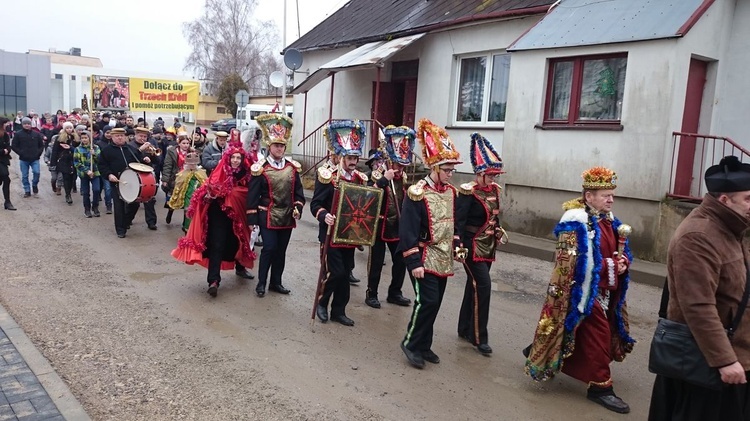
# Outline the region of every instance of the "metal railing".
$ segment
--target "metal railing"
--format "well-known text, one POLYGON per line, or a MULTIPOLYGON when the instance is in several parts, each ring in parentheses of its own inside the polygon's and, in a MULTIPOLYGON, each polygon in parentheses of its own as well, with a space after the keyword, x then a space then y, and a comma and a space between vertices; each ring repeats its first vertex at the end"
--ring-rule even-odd
MULTIPOLYGON (((302 147, 301 154, 296 154, 296 158, 300 161, 304 169, 300 176, 304 176, 310 172, 316 170, 319 165, 324 162, 329 152, 326 139, 324 133, 326 127, 331 120, 327 120, 301 140, 297 145, 302 147)), ((372 144, 372 136, 377 133, 377 128, 381 129, 385 127, 377 120, 367 119, 369 120, 359 120, 365 125, 366 143, 363 147, 364 153, 365 157, 372 144)))
POLYGON ((703 174, 707 168, 718 163, 724 156, 733 155, 737 156, 741 162, 750 162, 750 152, 728 137, 716 136, 693 133, 672 132, 673 147, 668 197, 685 200, 700 202, 706 191, 703 179, 703 174))

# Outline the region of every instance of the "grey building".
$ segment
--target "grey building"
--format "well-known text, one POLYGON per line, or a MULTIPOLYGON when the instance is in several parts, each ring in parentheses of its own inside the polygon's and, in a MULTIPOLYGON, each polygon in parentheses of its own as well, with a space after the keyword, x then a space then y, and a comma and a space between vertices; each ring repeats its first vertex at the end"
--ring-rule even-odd
POLYGON ((49 110, 50 102, 51 74, 50 57, 9 52, 0 50, 0 115, 6 116, 13 115, 18 111, 22 111, 26 114, 30 110, 34 110, 40 114, 49 110))

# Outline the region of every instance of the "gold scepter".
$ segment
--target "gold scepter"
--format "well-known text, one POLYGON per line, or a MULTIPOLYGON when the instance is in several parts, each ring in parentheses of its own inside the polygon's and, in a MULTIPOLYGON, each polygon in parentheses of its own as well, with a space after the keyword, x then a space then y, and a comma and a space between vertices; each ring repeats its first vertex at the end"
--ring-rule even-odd
POLYGON ((616 255, 618 256, 623 254, 627 239, 632 233, 632 227, 626 224, 622 224, 617 228, 618 236, 618 245, 616 255))

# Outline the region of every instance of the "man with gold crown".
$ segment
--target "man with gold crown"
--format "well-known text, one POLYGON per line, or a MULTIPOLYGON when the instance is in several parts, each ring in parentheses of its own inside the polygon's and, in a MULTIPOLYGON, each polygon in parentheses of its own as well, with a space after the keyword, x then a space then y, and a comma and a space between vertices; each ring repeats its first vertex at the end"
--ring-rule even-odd
POLYGON ((560 371, 588 385, 587 398, 616 413, 629 413, 630 407, 614 393, 610 369, 611 360, 622 361, 632 349, 635 342, 629 334, 626 294, 629 283, 628 268, 633 258, 627 241, 628 229, 612 213, 617 177, 615 171, 602 167, 593 167, 583 173, 583 197, 564 203, 565 212, 554 230, 557 240, 554 268, 532 344, 523 351, 526 357, 525 370, 535 381, 549 380, 560 371))
POLYGON ((412 152, 415 145, 415 133, 413 129, 405 126, 398 127, 390 125, 383 130, 384 138, 381 142, 381 151, 386 158, 386 162, 379 168, 374 168, 371 181, 376 186, 384 190, 384 197, 375 242, 371 248, 368 266, 368 285, 365 302, 369 306, 375 308, 382 307, 378 298, 378 290, 387 246, 390 252, 392 261, 391 282, 388 289, 387 302, 402 306, 409 306, 412 302, 402 294, 402 288, 406 273, 406 267, 401 254, 396 251, 399 240, 399 225, 400 211, 405 193, 406 174, 403 169, 412 163, 412 152))
POLYGON ((488 342, 488 334, 487 327, 490 307, 491 285, 490 269, 495 256, 498 245, 507 239, 500 222, 500 199, 501 187, 494 182, 497 176, 504 173, 502 160, 489 141, 479 133, 473 133, 471 137, 470 158, 476 177, 474 181, 460 185, 456 208, 456 229, 463 243, 468 249, 468 254, 464 265, 467 276, 463 300, 459 315, 458 328, 458 335, 476 347, 481 354, 489 356, 493 351, 488 342))
POLYGON ((247 198, 247 222, 250 227, 259 226, 264 245, 261 251, 256 292, 260 298, 266 294, 266 282, 270 270, 271 276, 269 290, 282 294, 289 294, 290 290, 283 286, 282 279, 286 258, 286 252, 296 221, 300 218, 305 199, 299 172, 301 164, 284 156, 291 138, 293 121, 289 117, 278 114, 265 114, 255 118, 262 130, 262 140, 269 153, 268 158, 262 158, 251 166, 252 177, 247 198))
POLYGON ((367 183, 367 176, 355 169, 362 152, 365 136, 363 124, 357 120, 334 120, 329 123, 325 132, 329 148, 333 155, 340 156, 339 162, 333 170, 326 168, 320 169, 315 183, 315 188, 310 208, 312 214, 319 222, 319 233, 318 238, 322 248, 327 252, 320 257, 326 276, 323 282, 323 289, 316 306, 316 314, 323 324, 329 320, 328 305, 332 297, 330 316, 330 320, 352 327, 355 322, 347 316, 345 310, 350 298, 350 288, 349 277, 354 259, 354 245, 334 243, 328 234, 329 226, 335 225, 334 202, 335 193, 342 183, 350 183, 362 185, 367 183))
POLYGON ((417 137, 422 151, 423 162, 432 170, 429 175, 407 189, 408 199, 404 199, 399 228, 400 241, 397 251, 402 253, 415 291, 414 307, 401 348, 410 363, 417 368, 423 368, 426 361, 436 364, 441 360, 432 350, 433 326, 440 308, 448 277, 453 275, 453 260, 465 259, 465 252, 455 231, 454 220, 456 189, 448 183, 455 171, 455 165, 460 164, 460 155, 445 130, 425 118, 418 123, 417 137))

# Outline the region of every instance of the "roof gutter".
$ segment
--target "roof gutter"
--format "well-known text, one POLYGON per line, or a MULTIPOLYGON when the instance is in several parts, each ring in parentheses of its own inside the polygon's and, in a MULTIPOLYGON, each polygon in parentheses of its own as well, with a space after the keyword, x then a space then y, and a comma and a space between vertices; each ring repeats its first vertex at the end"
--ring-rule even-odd
MULTIPOLYGON (((380 41, 389 38, 397 38, 405 36, 436 31, 464 24, 496 19, 503 18, 523 17, 540 14, 545 14, 550 10, 550 5, 494 12, 486 14, 466 16, 453 20, 441 22, 394 33, 384 34, 357 39, 335 44, 331 44, 302 49, 303 52, 330 49, 335 49, 344 47, 359 43, 363 44, 375 41, 380 41)), ((287 47, 282 52, 286 51, 287 47)))

